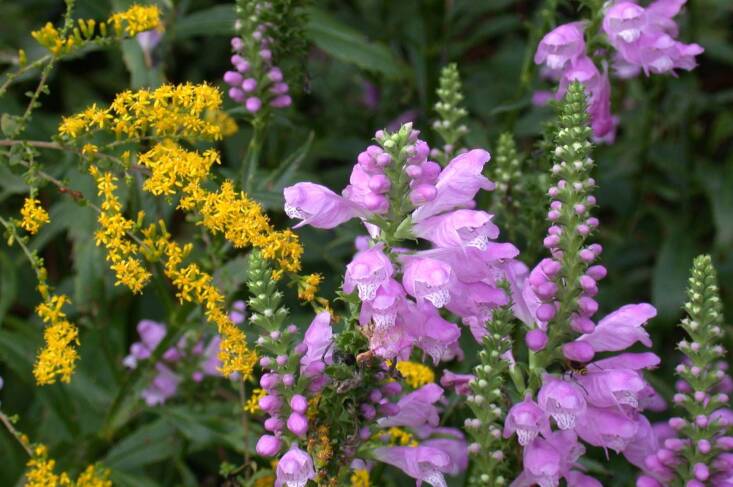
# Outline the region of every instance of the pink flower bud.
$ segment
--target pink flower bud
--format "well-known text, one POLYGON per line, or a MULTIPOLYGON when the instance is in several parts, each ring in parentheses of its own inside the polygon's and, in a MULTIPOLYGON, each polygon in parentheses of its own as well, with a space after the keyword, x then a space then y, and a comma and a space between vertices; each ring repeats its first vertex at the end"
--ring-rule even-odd
POLYGON ((251 92, 255 90, 257 86, 257 81, 253 78, 247 78, 242 81, 241 87, 243 91, 247 93, 251 92))
POLYGON ((525 337, 525 341, 529 349, 535 352, 543 350, 546 345, 548 340, 547 334, 543 330, 535 329, 528 332, 525 337))
POLYGON ((308 407, 308 401, 304 396, 300 394, 296 394, 291 398, 290 405, 291 409, 296 412, 301 413, 305 413, 308 407))
MULTIPOLYGON (((537 308, 536 312, 536 316, 538 320, 545 322, 550 320, 554 317, 556 313, 556 309, 554 305, 548 303, 544 303, 537 308)), ((544 345, 541 346, 544 347, 544 345)))
POLYGON ((593 358, 595 353, 591 345, 584 342, 571 342, 563 345, 562 349, 563 351, 563 355, 569 360, 584 363, 590 362, 593 358))
POLYGON ((260 99, 257 97, 249 97, 246 101, 245 106, 248 111, 252 113, 255 113, 260 110, 262 104, 260 99))
POLYGON ((238 72, 234 71, 226 71, 223 78, 224 82, 232 86, 238 86, 242 84, 243 79, 242 75, 238 72))
POLYGON ((277 108, 286 108, 292 104, 292 98, 288 95, 282 95, 278 96, 270 102, 270 106, 277 108))
POLYGON ((301 437, 307 433, 308 427, 308 422, 304 415, 296 412, 292 412, 288 418, 287 422, 287 426, 290 431, 297 436, 301 437))
POLYGON ((259 439, 256 445, 256 452, 260 455, 264 457, 272 457, 276 455, 280 449, 282 445, 281 440, 271 435, 262 435, 259 439))
POLYGON ((243 40, 239 37, 233 37, 230 42, 233 50, 237 51, 241 50, 244 46, 243 40))
POLYGON ((244 101, 245 96, 244 92, 241 89, 233 87, 228 90, 228 94, 231 99, 235 101, 240 103, 244 101))

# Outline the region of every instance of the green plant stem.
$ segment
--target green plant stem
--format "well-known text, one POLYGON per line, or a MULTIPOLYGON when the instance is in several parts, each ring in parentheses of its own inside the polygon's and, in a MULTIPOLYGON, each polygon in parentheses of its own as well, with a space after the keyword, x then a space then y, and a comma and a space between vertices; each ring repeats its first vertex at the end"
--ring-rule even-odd
POLYGON ((267 121, 261 117, 256 117, 253 122, 253 133, 248 146, 247 152, 243 161, 242 168, 242 187, 245 192, 250 192, 252 188, 252 184, 258 167, 267 125, 267 121))
POLYGON ((0 410, 0 421, 5 427, 8 431, 18 442, 26 453, 32 458, 33 454, 28 444, 22 440, 22 434, 15 429, 13 423, 7 415, 0 410))

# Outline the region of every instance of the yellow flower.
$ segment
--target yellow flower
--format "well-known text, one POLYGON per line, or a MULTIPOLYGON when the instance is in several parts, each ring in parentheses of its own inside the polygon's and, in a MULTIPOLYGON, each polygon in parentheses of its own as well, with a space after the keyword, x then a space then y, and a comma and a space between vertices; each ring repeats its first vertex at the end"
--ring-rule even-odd
POLYGON ((98 191, 98 195, 104 197, 101 206, 101 211, 98 216, 98 222, 100 229, 95 233, 96 245, 105 247, 107 251, 106 259, 110 262, 110 266, 117 278, 116 285, 125 285, 135 293, 140 293, 151 278, 150 272, 146 270, 137 255, 141 252, 138 244, 130 239, 128 234, 135 226, 135 222, 124 217, 121 212, 123 206, 115 194, 117 178, 108 172, 102 173, 95 167, 91 166, 89 171, 95 179, 98 191))
POLYGON ((112 25, 116 34, 120 37, 123 33, 128 36, 132 37, 141 32, 153 29, 158 28, 160 24, 160 12, 156 5, 144 6, 135 4, 126 11, 116 13, 109 17, 108 23, 112 25))
POLYGON ((36 199, 31 197, 27 197, 21 210, 22 221, 20 222, 20 226, 30 234, 36 234, 42 225, 46 224, 50 221, 48 213, 40 206, 40 202, 36 199))
POLYGON ((266 391, 260 388, 256 388, 244 406, 244 411, 245 411, 251 414, 254 414, 260 411, 259 404, 259 400, 266 395, 268 395, 266 391))
POLYGON ((387 435, 387 441, 389 445, 398 446, 417 446, 418 442, 414 438, 412 434, 398 427, 392 427, 385 431, 379 431, 374 436, 378 438, 387 435))
POLYGON ((303 301, 310 302, 314 301, 319 284, 322 282, 323 277, 319 274, 309 274, 298 279, 298 298, 303 301))
POLYGON ((210 123, 220 128, 221 133, 223 137, 227 137, 236 133, 238 129, 236 122, 230 115, 223 111, 219 110, 208 110, 205 115, 205 120, 210 123))
POLYGON ((44 445, 37 445, 33 450, 33 455, 26 465, 28 470, 25 473, 26 482, 25 487, 112 487, 112 482, 108 479, 110 472, 106 469, 100 468, 90 465, 81 473, 75 482, 72 482, 70 478, 66 473, 56 474, 55 471, 56 461, 48 458, 48 448, 44 445))
POLYGON ((39 289, 44 297, 44 301, 36 307, 36 312, 48 326, 44 329, 44 346, 39 353, 33 371, 36 382, 40 385, 45 385, 55 383, 57 378, 66 383, 70 382, 78 356, 75 345, 78 345, 78 331, 75 325, 66 320, 66 316, 61 307, 70 300, 64 295, 46 295, 45 286, 39 289))
POLYGON ((351 487, 370 487, 370 483, 369 474, 368 470, 364 469, 356 469, 350 477, 351 487))
POLYGON ((273 487, 274 485, 275 479, 273 475, 265 475, 255 480, 254 485, 254 487, 273 487))
POLYGON ((427 366, 416 362, 404 361, 399 361, 396 366, 396 368, 401 374, 407 384, 416 389, 434 381, 435 377, 434 372, 427 366))
POLYGON ((204 115, 210 111, 219 111, 222 103, 221 93, 217 88, 205 83, 197 84, 186 83, 177 85, 164 85, 154 90, 144 89, 133 92, 128 90, 118 94, 108 108, 103 109, 93 105, 82 112, 71 117, 65 117, 59 127, 59 133, 68 139, 75 139, 87 131, 106 129, 118 136, 137 139, 150 135, 161 138, 175 138, 216 140, 221 139, 224 127, 217 120, 207 121, 204 115))

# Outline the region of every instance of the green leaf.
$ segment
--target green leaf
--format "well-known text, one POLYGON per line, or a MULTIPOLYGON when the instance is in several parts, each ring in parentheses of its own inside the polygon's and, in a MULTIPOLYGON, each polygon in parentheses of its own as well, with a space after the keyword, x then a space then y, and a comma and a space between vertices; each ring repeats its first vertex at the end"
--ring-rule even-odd
POLYGON ((716 243, 720 249, 730 248, 733 244, 733 157, 729 157, 725 168, 721 168, 710 164, 700 165, 698 169, 698 174, 711 205, 716 229, 716 243))
POLYGON ((267 190, 273 192, 280 193, 285 186, 290 183, 295 173, 299 168, 309 152, 315 138, 315 134, 312 130, 303 144, 291 154, 275 169, 258 183, 257 189, 261 191, 267 190))
POLYGON ((236 17, 233 5, 220 5, 195 12, 182 18, 175 23, 174 30, 174 36, 178 38, 185 38, 200 35, 212 36, 213 35, 234 35, 234 21, 236 17))
POLYGON ((653 305, 657 308, 659 319, 669 321, 674 321, 679 318, 685 298, 685 289, 690 267, 696 254, 694 236, 689 230, 681 227, 674 227, 662 244, 658 253, 653 273, 652 292, 653 305))
POLYGON ((364 70, 380 73, 389 78, 400 78, 406 75, 406 70, 402 63, 386 45, 378 42, 370 42, 363 34, 341 22, 324 11, 314 7, 309 9, 309 19, 306 29, 307 35, 318 47, 340 61, 357 65, 364 70))
POLYGON ((160 86, 164 81, 163 74, 160 66, 152 66, 150 60, 146 58, 145 54, 137 41, 133 39, 121 41, 122 54, 124 62, 130 74, 130 84, 132 89, 136 89, 148 87, 153 88, 160 86))
POLYGON ((143 426, 117 443, 109 452, 103 462, 111 468, 130 471, 140 467, 162 461, 175 455, 182 445, 175 435, 175 428, 168 421, 160 419, 143 426))
POLYGON ((236 292, 242 284, 246 281, 246 277, 248 266, 248 261, 246 256, 237 256, 216 270, 214 274, 214 284, 226 295, 230 295, 236 292))

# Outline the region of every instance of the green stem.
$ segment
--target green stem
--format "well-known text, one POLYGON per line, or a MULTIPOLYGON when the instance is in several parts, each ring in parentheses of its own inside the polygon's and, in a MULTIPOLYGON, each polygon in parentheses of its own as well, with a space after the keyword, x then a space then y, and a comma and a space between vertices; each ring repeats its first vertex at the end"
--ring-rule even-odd
POLYGON ((256 117, 253 121, 253 132, 242 166, 242 187, 245 192, 250 192, 252 188, 252 184, 257 170, 264 140, 265 133, 267 125, 267 121, 260 117, 256 117))

